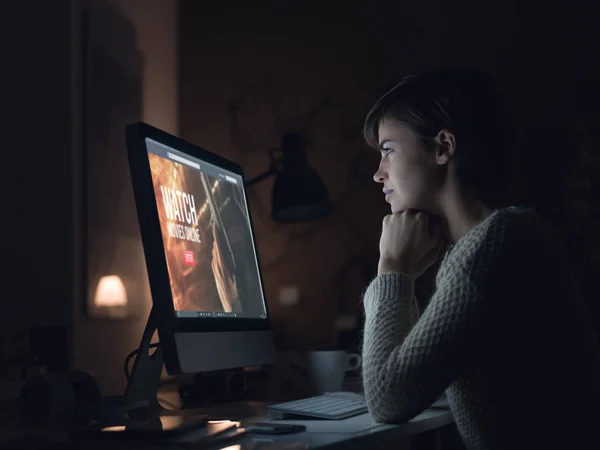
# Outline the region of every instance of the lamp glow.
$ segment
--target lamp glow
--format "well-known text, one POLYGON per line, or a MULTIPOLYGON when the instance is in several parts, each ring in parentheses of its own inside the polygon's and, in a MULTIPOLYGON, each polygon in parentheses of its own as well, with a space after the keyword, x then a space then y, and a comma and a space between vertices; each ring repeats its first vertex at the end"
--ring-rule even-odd
POLYGON ((109 275, 101 278, 97 287, 94 298, 94 307, 98 310, 104 311, 109 317, 122 317, 126 316, 126 307, 128 303, 127 293, 124 285, 120 277, 116 275, 109 275))

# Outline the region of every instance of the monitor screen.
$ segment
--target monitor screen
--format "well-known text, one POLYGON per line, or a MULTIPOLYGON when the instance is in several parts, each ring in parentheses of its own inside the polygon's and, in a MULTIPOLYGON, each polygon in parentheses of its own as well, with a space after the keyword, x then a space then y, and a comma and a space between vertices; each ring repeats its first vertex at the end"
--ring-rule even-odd
POLYGON ((144 336, 155 328, 159 331, 161 353, 169 375, 229 369, 269 363, 275 361, 275 349, 254 239, 241 167, 230 160, 139 121, 126 127, 127 148, 133 189, 152 297, 152 308, 144 336))
POLYGON ((244 190, 241 176, 165 145, 148 137, 145 139, 169 277, 175 315, 179 318, 211 317, 218 318, 265 318, 267 314, 244 190))

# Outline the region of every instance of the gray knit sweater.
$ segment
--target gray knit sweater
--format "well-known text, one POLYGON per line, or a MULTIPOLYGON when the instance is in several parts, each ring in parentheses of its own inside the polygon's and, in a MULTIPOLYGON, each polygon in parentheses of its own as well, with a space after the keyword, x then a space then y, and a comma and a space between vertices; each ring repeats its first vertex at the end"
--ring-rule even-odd
POLYGON ((402 274, 385 274, 376 278, 367 289, 364 296, 365 324, 363 351, 363 380, 366 399, 371 413, 378 422, 403 423, 425 410, 445 391, 462 438, 468 449, 569 449, 600 448, 600 400, 600 351, 589 317, 558 240, 539 216, 532 209, 512 207, 497 211, 457 241, 445 256, 437 275, 434 293, 420 318, 413 293, 413 282, 402 274))

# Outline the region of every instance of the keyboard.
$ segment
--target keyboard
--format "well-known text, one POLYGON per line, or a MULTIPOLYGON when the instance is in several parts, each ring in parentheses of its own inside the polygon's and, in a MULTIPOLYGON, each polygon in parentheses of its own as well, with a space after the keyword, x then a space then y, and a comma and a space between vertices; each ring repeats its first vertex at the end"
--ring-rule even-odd
POLYGON ((267 406, 268 414, 272 419, 291 419, 295 418, 300 419, 305 418, 335 420, 340 420, 362 414, 367 412, 367 405, 363 394, 348 392, 335 392, 313 397, 282 403, 267 406))

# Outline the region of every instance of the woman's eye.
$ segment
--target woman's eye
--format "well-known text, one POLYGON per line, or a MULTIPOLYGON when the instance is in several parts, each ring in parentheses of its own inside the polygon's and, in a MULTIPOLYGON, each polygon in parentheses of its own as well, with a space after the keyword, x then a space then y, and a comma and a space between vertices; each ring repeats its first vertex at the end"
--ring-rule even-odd
POLYGON ((388 155, 392 153, 393 151, 393 149, 391 148, 383 148, 382 151, 383 154, 387 156, 388 155))

